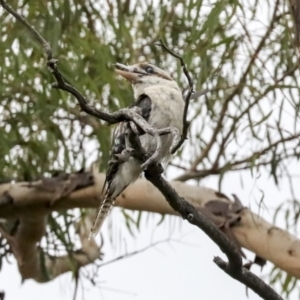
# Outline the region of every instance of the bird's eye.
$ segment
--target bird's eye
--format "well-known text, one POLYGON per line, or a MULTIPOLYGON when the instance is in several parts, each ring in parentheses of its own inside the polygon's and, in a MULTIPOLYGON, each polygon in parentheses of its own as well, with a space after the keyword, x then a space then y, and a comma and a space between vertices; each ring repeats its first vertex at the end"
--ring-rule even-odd
POLYGON ((154 69, 152 67, 148 66, 145 68, 145 71, 150 74, 153 73, 154 73, 154 69))

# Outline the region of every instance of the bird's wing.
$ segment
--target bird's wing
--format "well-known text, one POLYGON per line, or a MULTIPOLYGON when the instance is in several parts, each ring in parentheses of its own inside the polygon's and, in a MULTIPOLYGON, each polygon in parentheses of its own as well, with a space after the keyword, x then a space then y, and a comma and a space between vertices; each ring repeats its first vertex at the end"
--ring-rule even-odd
POLYGON ((147 121, 149 119, 152 108, 152 103, 151 99, 148 95, 144 94, 142 94, 138 99, 138 100, 131 105, 130 108, 135 107, 139 107, 141 110, 141 114, 143 118, 147 121))
MULTIPOLYGON (((113 133, 113 143, 111 153, 111 157, 109 161, 102 193, 99 210, 91 228, 90 236, 96 236, 102 225, 105 219, 109 213, 113 206, 115 202, 115 198, 121 194, 128 184, 121 186, 116 186, 116 184, 113 184, 115 177, 122 163, 117 156, 118 154, 119 156, 126 147, 126 132, 128 124, 127 122, 122 122, 117 125, 113 133)), ((147 95, 143 95, 138 98, 138 100, 129 107, 138 107, 141 109, 141 113, 142 117, 148 120, 151 112, 151 100, 147 95)))
MULTIPOLYGON (((126 122, 122 122, 117 125, 113 133, 113 143, 111 153, 111 157, 108 164, 105 181, 103 186, 102 193, 100 200, 100 204, 96 218, 94 220, 92 227, 90 231, 89 239, 96 236, 100 229, 105 219, 111 210, 115 202, 115 198, 119 195, 115 195, 115 188, 112 187, 113 180, 117 173, 120 166, 120 163, 115 155, 121 154, 124 149, 126 148, 125 143, 125 136, 126 132, 127 124, 126 122)), ((125 186, 121 191, 121 193, 124 188, 125 190, 125 186)))
MULTIPOLYGON (((117 172, 119 167, 122 162, 120 163, 117 158, 117 155, 121 154, 126 147, 125 139, 126 137, 126 132, 128 124, 127 122, 122 122, 117 125, 113 133, 112 141, 113 145, 112 144, 111 156, 108 165, 105 182, 103 187, 104 197, 109 197, 114 196, 114 198, 118 196, 123 190, 118 193, 119 194, 113 196, 114 192, 111 188, 111 183, 114 177, 117 172)), ((143 118, 147 121, 149 119, 152 107, 152 103, 149 96, 143 94, 139 97, 137 101, 132 104, 129 108, 138 107, 141 109, 141 114, 143 118)))

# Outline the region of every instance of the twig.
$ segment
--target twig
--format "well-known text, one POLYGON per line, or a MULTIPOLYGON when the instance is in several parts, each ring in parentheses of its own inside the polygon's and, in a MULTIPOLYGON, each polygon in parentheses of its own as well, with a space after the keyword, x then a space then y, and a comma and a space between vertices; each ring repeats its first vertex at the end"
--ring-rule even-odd
MULTIPOLYGON (((221 166, 215 165, 208 169, 196 170, 198 171, 191 170, 187 170, 181 175, 173 179, 175 181, 186 181, 192 179, 202 179, 209 176, 214 175, 218 175, 224 173, 224 171, 238 171, 245 170, 254 168, 252 163, 254 159, 258 160, 264 155, 269 153, 270 150, 285 142, 292 141, 296 140, 300 138, 300 133, 280 140, 273 143, 267 147, 259 151, 254 152, 249 156, 245 158, 225 163, 221 166)), ((286 155, 278 155, 278 159, 280 160, 292 157, 299 154, 295 149, 291 149, 291 153, 287 153, 286 155)), ((273 160, 272 158, 269 160, 257 162, 254 167, 258 169, 261 165, 262 166, 270 165, 273 160)))
POLYGON ((242 258, 240 253, 236 246, 225 236, 211 220, 202 213, 196 210, 194 206, 178 195, 174 189, 165 181, 159 173, 156 166, 150 166, 145 173, 146 178, 161 191, 172 208, 180 214, 183 219, 187 219, 189 223, 193 224, 205 232, 220 248, 226 255, 228 259, 228 263, 217 257, 213 261, 230 276, 244 284, 264 299, 269 300, 283 300, 273 289, 257 276, 243 267, 242 258))
MULTIPOLYGON (((179 60, 184 73, 187 78, 189 85, 189 90, 187 95, 185 99, 185 104, 183 116, 183 129, 181 137, 177 144, 172 148, 171 153, 173 154, 181 147, 183 143, 187 138, 187 134, 190 124, 190 123, 187 119, 188 110, 190 101, 193 91, 193 82, 190 75, 188 71, 185 63, 182 57, 174 52, 166 46, 162 39, 159 39, 159 43, 155 43, 155 45, 160 46, 170 54, 179 60)), ((209 91, 205 90, 198 96, 208 93, 207 92, 209 91)))
POLYGON ((31 33, 34 37, 42 46, 47 56, 48 61, 49 60, 52 59, 52 51, 48 43, 32 26, 19 14, 10 6, 2 0, 0 0, 0 3, 5 10, 7 11, 23 24, 31 33))
POLYGON ((102 267, 110 264, 123 259, 126 258, 128 258, 135 255, 143 252, 147 250, 160 244, 165 243, 171 240, 169 238, 167 239, 155 242, 139 250, 134 251, 123 255, 121 255, 113 259, 98 265, 98 268, 100 268, 102 267))
POLYGON ((240 282, 244 284, 255 292, 261 297, 264 299, 277 300, 283 300, 283 298, 279 295, 267 284, 253 273, 245 268, 243 268, 240 270, 232 270, 230 267, 230 263, 227 263, 224 261, 219 257, 215 257, 214 262, 225 272, 233 278, 240 282))
POLYGON ((149 123, 137 112, 134 109, 126 108, 113 113, 106 113, 102 111, 96 109, 92 106, 88 104, 86 100, 80 92, 65 82, 62 76, 57 68, 58 60, 54 59, 50 59, 47 64, 50 70, 56 79, 57 83, 52 84, 53 87, 59 89, 64 90, 68 92, 73 95, 77 99, 82 110, 89 114, 94 116, 111 124, 118 123, 124 121, 132 121, 140 128, 146 133, 152 136, 156 139, 156 149, 152 156, 147 159, 141 166, 142 169, 146 169, 149 165, 156 161, 160 153, 161 149, 161 135, 169 134, 173 134, 173 142, 171 148, 172 151, 175 148, 174 143, 177 144, 179 139, 177 138, 179 134, 176 128, 171 128, 171 127, 160 129, 159 130, 149 125, 149 123))
POLYGON ((295 0, 289 0, 290 8, 290 12, 293 18, 295 27, 295 43, 297 48, 300 49, 300 6, 299 1, 295 0))
POLYGON ((5 293, 6 292, 2 291, 0 293, 0 300, 4 300, 5 298, 5 293))
POLYGON ((258 55, 266 41, 273 29, 275 24, 277 11, 279 3, 279 0, 276 0, 275 7, 273 13, 272 19, 268 28, 266 32, 260 41, 249 62, 246 68, 239 81, 239 83, 233 91, 226 98, 222 107, 219 118, 212 134, 211 138, 206 147, 202 152, 200 156, 194 161, 191 167, 192 170, 196 170, 198 165, 207 157, 209 153, 216 141, 218 133, 220 132, 223 126, 223 121, 229 104, 235 96, 240 94, 244 87, 246 79, 252 67, 255 62, 258 55))
POLYGON ((87 113, 111 124, 118 123, 124 121, 132 121, 146 133, 152 136, 156 139, 156 149, 153 155, 141 165, 142 169, 146 169, 151 164, 157 160, 161 150, 161 140, 160 135, 169 134, 173 134, 173 143, 171 149, 172 153, 174 153, 182 143, 178 142, 179 138, 176 137, 179 135, 174 128, 166 128, 158 130, 155 128, 150 126, 142 117, 142 116, 132 109, 122 109, 113 113, 107 113, 96 109, 92 106, 88 104, 85 98, 78 90, 66 83, 64 79, 58 70, 57 66, 59 61, 52 57, 52 51, 48 43, 25 19, 7 4, 0 0, 0 4, 11 14, 25 26, 32 34, 35 39, 42 45, 48 60, 47 65, 54 76, 57 82, 51 85, 53 86, 51 87, 67 91, 77 99, 82 110, 87 113))
MULTIPOLYGON (((274 84, 267 87, 263 93, 259 95, 256 99, 247 106, 247 108, 242 111, 238 116, 234 116, 233 121, 228 132, 225 137, 222 138, 222 141, 218 148, 219 148, 218 154, 217 154, 215 159, 212 165, 213 165, 212 169, 216 169, 219 164, 219 160, 221 156, 224 152, 226 148, 226 144, 230 137, 234 134, 236 126, 236 125, 240 119, 241 120, 245 114, 247 114, 254 105, 258 104, 260 100, 264 97, 271 91, 273 91, 277 84, 284 80, 287 76, 291 76, 296 70, 298 67, 298 65, 295 65, 278 79, 273 78, 274 80, 274 84)), ((280 86, 277 87, 280 88, 280 86)))
POLYGON ((151 164, 157 161, 161 151, 161 135, 172 134, 173 138, 173 142, 171 146, 171 152, 174 153, 174 150, 178 144, 179 136, 178 129, 170 127, 161 129, 157 129, 149 125, 149 123, 137 112, 132 108, 125 108, 113 113, 108 113, 98 110, 92 106, 88 104, 86 100, 82 94, 78 90, 66 83, 62 76, 57 68, 58 60, 53 58, 48 60, 47 64, 51 72, 55 77, 57 82, 51 85, 52 87, 66 91, 73 95, 77 99, 82 110, 85 112, 111 124, 118 123, 124 121, 132 121, 140 128, 146 133, 152 136, 156 139, 156 149, 152 156, 149 157, 141 166, 142 170, 146 169, 151 164))
MULTIPOLYGON (((214 91, 209 89, 205 89, 200 91, 194 92, 192 93, 189 100, 193 100, 199 97, 207 94, 208 93, 214 91)), ((189 95, 189 94, 185 97, 185 102, 186 100, 189 95)))
MULTIPOLYGON (((147 179, 155 185, 165 197, 168 202, 174 210, 180 213, 183 218, 188 220, 191 224, 195 225, 204 231, 221 249, 226 255, 229 262, 226 263, 219 259, 215 259, 215 262, 232 277, 245 284, 263 298, 273 300, 282 299, 274 290, 255 275, 243 268, 241 256, 239 250, 206 216, 197 211, 195 207, 179 196, 176 192, 161 176, 161 170, 158 166, 151 164, 145 173, 147 179)), ((158 152, 159 148, 160 134, 173 133, 165 129, 159 131, 151 126, 135 111, 128 109, 123 109, 117 112, 110 114, 99 111, 87 104, 86 100, 77 90, 66 83, 57 69, 57 60, 52 58, 52 52, 47 42, 16 12, 0 0, 3 7, 14 16, 33 33, 38 42, 41 43, 48 57, 48 66, 58 82, 52 86, 64 90, 76 97, 82 109, 89 114, 93 115, 111 124, 123 121, 132 121, 143 130, 147 133, 153 135, 157 140, 158 152)), ((161 40, 162 47, 171 54, 180 60, 184 72, 188 79, 190 87, 185 106, 183 118, 184 128, 181 138, 172 150, 175 152, 182 144, 186 137, 189 123, 186 119, 187 115, 190 97, 193 91, 193 83, 187 71, 186 66, 182 58, 166 47, 161 40)), ((151 157, 146 163, 150 162, 151 157)))

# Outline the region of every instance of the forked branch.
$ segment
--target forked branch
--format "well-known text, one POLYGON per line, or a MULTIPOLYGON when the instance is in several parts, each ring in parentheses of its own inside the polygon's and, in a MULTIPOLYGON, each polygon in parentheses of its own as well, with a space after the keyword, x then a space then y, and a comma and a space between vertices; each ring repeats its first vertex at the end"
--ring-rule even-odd
POLYGON ((159 173, 156 166, 150 166, 148 170, 145 173, 147 179, 160 190, 172 208, 180 214, 183 219, 187 219, 189 223, 193 224, 205 232, 220 248, 224 252, 228 259, 228 263, 218 257, 214 258, 214 262, 229 275, 247 286, 264 299, 273 300, 283 300, 271 287, 253 273, 243 267, 242 257, 238 249, 219 229, 210 219, 201 212, 197 211, 195 207, 183 198, 179 196, 170 184, 166 181, 163 178, 159 173))
MULTIPOLYGON (((188 128, 189 130, 190 123, 187 119, 188 109, 192 94, 194 92, 193 87, 193 82, 190 75, 188 71, 185 63, 182 57, 174 52, 166 46, 166 44, 160 39, 158 43, 154 45, 160 46, 170 54, 179 60, 184 73, 187 78, 189 84, 189 88, 188 93, 185 99, 185 104, 183 118, 183 129, 182 134, 180 139, 175 146, 171 149, 171 153, 174 154, 182 145, 187 138, 188 128)), ((201 92, 200 92, 198 96, 206 94, 208 91, 206 90, 201 92)))

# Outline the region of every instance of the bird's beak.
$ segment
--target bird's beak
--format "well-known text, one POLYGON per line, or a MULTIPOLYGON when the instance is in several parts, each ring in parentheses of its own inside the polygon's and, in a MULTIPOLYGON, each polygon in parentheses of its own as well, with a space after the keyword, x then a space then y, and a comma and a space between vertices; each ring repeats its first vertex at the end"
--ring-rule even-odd
POLYGON ((134 69, 132 67, 123 65, 124 64, 116 63, 115 65, 115 69, 117 73, 126 79, 131 82, 137 80, 139 76, 140 73, 134 71, 134 69))

